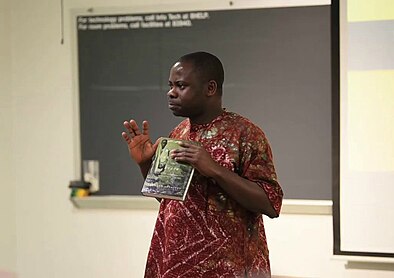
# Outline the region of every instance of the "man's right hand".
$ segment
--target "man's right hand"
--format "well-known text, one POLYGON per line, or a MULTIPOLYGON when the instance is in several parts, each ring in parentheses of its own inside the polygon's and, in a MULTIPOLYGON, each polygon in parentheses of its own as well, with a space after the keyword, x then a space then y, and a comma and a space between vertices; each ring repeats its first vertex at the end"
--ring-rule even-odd
POLYGON ((156 150, 159 140, 157 140, 155 144, 152 144, 149 135, 149 125, 147 121, 143 121, 142 126, 142 134, 137 124, 133 119, 129 121, 125 121, 123 124, 127 132, 122 132, 122 136, 127 143, 130 156, 138 165, 142 166, 148 164, 150 165, 153 156, 156 150))

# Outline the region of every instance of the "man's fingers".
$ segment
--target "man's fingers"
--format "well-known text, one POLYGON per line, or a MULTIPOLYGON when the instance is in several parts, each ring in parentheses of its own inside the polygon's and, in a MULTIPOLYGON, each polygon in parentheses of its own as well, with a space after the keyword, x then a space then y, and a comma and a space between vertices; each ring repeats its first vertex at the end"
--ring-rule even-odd
POLYGON ((130 120, 130 123, 131 129, 134 134, 135 136, 136 134, 136 136, 141 134, 141 133, 137 124, 134 120, 130 120))
POLYGON ((154 144, 152 145, 154 146, 152 146, 155 151, 156 151, 157 148, 160 142, 160 138, 158 138, 154 144))
POLYGON ((190 149, 184 148, 180 148, 178 149, 173 149, 170 154, 172 158, 190 158, 194 156, 195 155, 194 152, 189 150, 190 149))
POLYGON ((126 129, 129 133, 132 138, 135 136, 134 130, 133 129, 130 124, 131 123, 127 121, 126 120, 123 124, 126 129))
POLYGON ((124 127, 128 130, 130 127, 130 125, 128 121, 124 121, 123 124, 124 127))
POLYGON ((142 125, 143 129, 143 135, 149 135, 149 125, 148 121, 143 121, 142 125))
MULTIPOLYGON (((141 133, 140 129, 134 119, 129 121, 124 121, 123 124, 126 129, 128 132, 124 132, 123 131, 122 136, 128 143, 132 141, 135 136, 137 136, 141 135, 141 133)), ((148 135, 149 137, 149 125, 147 121, 143 121, 142 126, 143 130, 142 131, 142 135, 148 135)))
POLYGON ((196 150, 199 146, 197 146, 197 145, 186 142, 181 141, 180 143, 179 141, 179 145, 184 148, 191 149, 192 151, 192 149, 196 150))
POLYGON ((127 143, 129 144, 131 141, 131 140, 127 133, 126 132, 122 132, 122 136, 127 143))
POLYGON ((136 136, 141 134, 139 128, 137 124, 134 120, 129 120, 131 121, 125 121, 123 124, 124 126, 128 131, 131 138, 131 139, 135 137, 136 136))

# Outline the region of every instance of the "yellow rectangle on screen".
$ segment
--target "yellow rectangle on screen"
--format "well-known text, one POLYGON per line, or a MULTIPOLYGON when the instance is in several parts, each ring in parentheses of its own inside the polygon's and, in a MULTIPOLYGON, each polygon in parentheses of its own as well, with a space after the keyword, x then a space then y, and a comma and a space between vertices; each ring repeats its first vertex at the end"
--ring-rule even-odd
POLYGON ((394 70, 389 70, 385 71, 348 71, 347 117, 348 135, 349 169, 359 171, 394 171, 394 70))
POLYGON ((394 20, 394 0, 347 0, 347 14, 349 22, 366 21, 389 20, 394 20))

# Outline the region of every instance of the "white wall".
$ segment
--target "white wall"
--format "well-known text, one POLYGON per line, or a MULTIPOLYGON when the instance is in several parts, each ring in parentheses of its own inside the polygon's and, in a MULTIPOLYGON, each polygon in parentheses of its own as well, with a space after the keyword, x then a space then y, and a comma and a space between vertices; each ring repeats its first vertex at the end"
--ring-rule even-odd
MULTIPOLYGON (((64 1, 66 10, 65 43, 61 46, 61 26, 60 1, 40 0, 32 1, 24 0, 14 1, 1 0, 2 8, 6 3, 11 7, 10 19, 4 28, 2 16, 0 23, 0 55, 11 53, 12 68, 9 74, 10 57, 0 64, 0 77, 13 81, 1 85, 1 103, 12 103, 12 108, 4 109, 6 117, 0 120, 1 126, 15 130, 11 136, 1 132, 1 139, 6 144, 1 146, 2 166, 15 174, 4 178, 10 185, 5 190, 15 191, 16 203, 0 194, 0 201, 7 204, 6 209, 12 214, 12 208, 16 204, 16 215, 14 219, 6 214, 6 233, 0 239, 8 244, 4 252, 0 251, 0 263, 5 259, 5 267, 17 272, 19 278, 122 277, 142 277, 156 212, 152 210, 76 210, 69 201, 68 181, 77 177, 75 171, 75 132, 73 118, 74 93, 72 87, 73 74, 69 14, 71 8, 108 6, 108 1, 100 0, 79 1, 75 0, 64 1), (3 92, 8 90, 12 84, 12 102, 8 92, 3 98, 3 92), (5 36, 11 38, 10 45, 2 41, 5 36), (14 243, 15 221, 17 241, 16 248, 14 243), (17 253, 7 258, 6 252, 17 253), (10 120, 14 123, 11 127, 10 120)), ((267 221, 267 230, 274 273, 304 277, 382 277, 392 277, 393 272, 383 271, 355 270, 345 269, 344 262, 331 260, 332 246, 332 216, 282 215, 279 219, 267 221)), ((182 1, 137 0, 132 3, 138 5, 173 3, 182 1)), ((111 7, 131 5, 129 0, 111 1, 111 7)))
POLYGON ((10 27, 9 4, 7 0, 0 0, 0 270, 14 271, 16 264, 16 247, 15 204, 15 187, 13 182, 12 169, 12 119, 13 109, 12 105, 11 76, 11 69, 12 65, 11 58, 11 45, 10 41, 11 37, 10 27))

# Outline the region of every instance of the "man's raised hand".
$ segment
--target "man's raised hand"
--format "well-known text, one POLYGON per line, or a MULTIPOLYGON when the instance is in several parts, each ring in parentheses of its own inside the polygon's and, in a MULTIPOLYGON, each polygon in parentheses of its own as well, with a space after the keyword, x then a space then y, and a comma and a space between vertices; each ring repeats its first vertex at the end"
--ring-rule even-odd
POLYGON ((143 121, 142 126, 142 134, 135 120, 131 120, 129 121, 125 121, 123 124, 127 132, 122 132, 122 136, 126 142, 128 146, 129 153, 132 159, 139 165, 143 164, 150 163, 153 156, 157 147, 159 140, 153 145, 149 136, 149 125, 147 121, 143 121))

